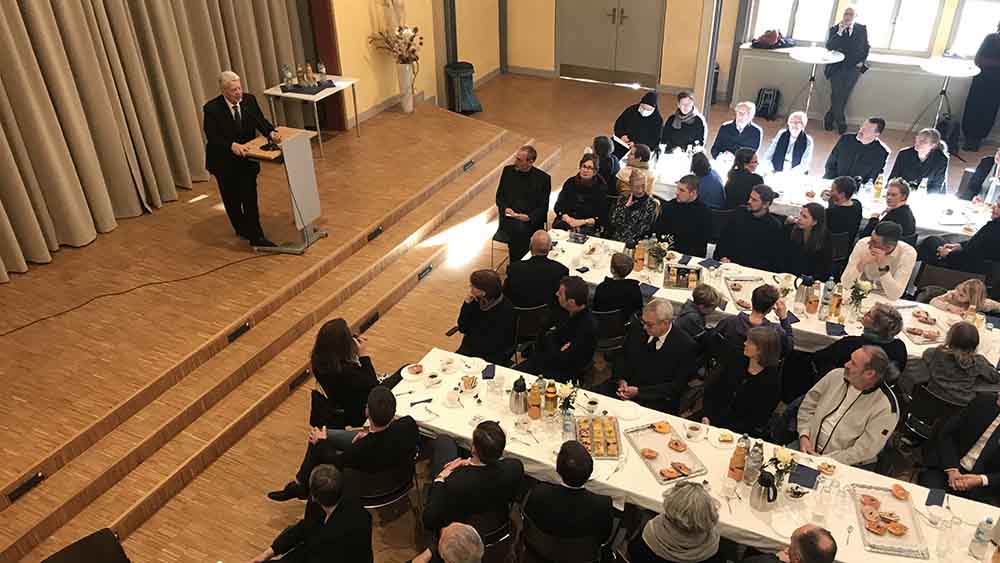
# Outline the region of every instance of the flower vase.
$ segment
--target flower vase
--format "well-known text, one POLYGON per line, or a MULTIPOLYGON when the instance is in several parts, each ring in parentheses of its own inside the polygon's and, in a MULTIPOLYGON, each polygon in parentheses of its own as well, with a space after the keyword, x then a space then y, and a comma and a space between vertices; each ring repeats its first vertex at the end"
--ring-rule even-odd
POLYGON ((414 92, 413 81, 414 77, 412 64, 397 64, 397 72, 400 94, 400 102, 401 108, 404 113, 412 113, 414 110, 414 92))

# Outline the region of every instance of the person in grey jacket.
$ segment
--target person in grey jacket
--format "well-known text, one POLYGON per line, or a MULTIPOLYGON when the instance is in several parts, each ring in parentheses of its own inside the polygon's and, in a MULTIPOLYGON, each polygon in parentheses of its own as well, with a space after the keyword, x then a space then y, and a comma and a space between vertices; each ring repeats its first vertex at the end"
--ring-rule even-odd
POLYGON ((722 296, 715 288, 710 285, 703 283, 696 286, 692 293, 692 299, 686 302, 673 322, 674 327, 686 333, 693 339, 697 340, 706 329, 706 316, 716 309, 722 303, 722 296))
POLYGON ((868 468, 873 465, 898 422, 899 412, 897 399, 885 381, 894 368, 885 352, 879 347, 867 345, 853 352, 845 367, 832 370, 807 392, 798 411, 797 425, 800 451, 813 455, 823 455, 845 464, 868 468))
POLYGON ((949 329, 944 345, 925 350, 922 356, 929 378, 926 384, 928 391, 940 399, 957 405, 966 406, 976 397, 975 385, 982 383, 1000 383, 1000 374, 983 355, 976 353, 980 339, 977 327, 967 322, 958 322, 949 329))

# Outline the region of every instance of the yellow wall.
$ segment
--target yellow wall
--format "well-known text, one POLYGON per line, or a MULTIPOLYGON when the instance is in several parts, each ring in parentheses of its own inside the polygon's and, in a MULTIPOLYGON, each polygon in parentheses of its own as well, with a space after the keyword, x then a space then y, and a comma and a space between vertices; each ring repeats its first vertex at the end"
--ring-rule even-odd
MULTIPOLYGON (((672 87, 690 88, 695 84, 698 47, 697 34, 692 32, 692 25, 700 25, 702 13, 702 2, 698 0, 667 0, 667 5, 664 29, 664 41, 662 54, 660 84, 672 87)), ((720 86, 725 86, 730 68, 738 14, 738 0, 725 0, 723 4, 723 12, 720 24, 720 32, 717 50, 717 61, 720 66, 720 86)))
POLYGON ((474 65, 477 80, 498 69, 500 64, 499 49, 499 9, 497 0, 457 0, 456 5, 456 17, 457 53, 459 60, 469 62, 474 65))
MULTIPOLYGON (((364 112, 398 94, 399 90, 395 63, 388 53, 375 50, 368 42, 368 37, 380 29, 388 27, 388 19, 379 0, 332 0, 334 7, 338 46, 343 74, 361 79, 356 89, 358 96, 358 112, 364 112)), ((434 59, 434 38, 431 0, 407 0, 405 24, 417 26, 425 44, 421 50, 421 63, 416 82, 416 91, 430 97, 435 94, 437 65, 434 59)), ((353 119, 353 109, 347 112, 353 119)))
POLYGON ((511 67, 516 67, 549 71, 555 70, 555 23, 556 11, 555 0, 507 0, 507 64, 511 67))

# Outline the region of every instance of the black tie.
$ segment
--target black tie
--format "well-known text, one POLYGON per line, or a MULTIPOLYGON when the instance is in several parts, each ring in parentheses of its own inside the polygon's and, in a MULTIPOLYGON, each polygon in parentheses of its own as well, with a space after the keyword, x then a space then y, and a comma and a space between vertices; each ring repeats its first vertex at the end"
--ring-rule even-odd
POLYGON ((233 111, 233 115, 234 121, 238 129, 241 129, 242 127, 241 113, 238 104, 232 106, 233 111))

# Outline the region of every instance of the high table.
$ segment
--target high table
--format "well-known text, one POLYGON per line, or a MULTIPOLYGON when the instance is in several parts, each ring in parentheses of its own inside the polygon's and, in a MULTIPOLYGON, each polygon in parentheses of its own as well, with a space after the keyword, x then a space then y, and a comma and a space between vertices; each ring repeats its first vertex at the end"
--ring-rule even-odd
MULTIPOLYGON (((842 52, 829 50, 824 47, 812 46, 802 46, 800 47, 794 47, 788 50, 789 56, 793 59, 800 62, 806 63, 811 65, 811 72, 808 84, 808 94, 805 109, 806 116, 808 115, 815 86, 817 65, 821 64, 825 65, 838 63, 844 60, 845 56, 842 52)), ((801 94, 801 92, 792 100, 793 104, 801 94)))
MULTIPOLYGON (((314 110, 315 124, 317 133, 321 132, 318 113, 318 102, 334 94, 350 88, 351 92, 354 112, 356 133, 360 138, 360 123, 358 116, 356 86, 360 79, 351 77, 330 75, 315 75, 318 81, 330 80, 334 81, 334 86, 326 88, 315 94, 305 94, 292 91, 286 92, 281 90, 282 83, 264 90, 264 94, 268 96, 268 100, 272 114, 275 115, 274 98, 291 99, 312 103, 314 110)), ((321 157, 325 158, 321 134, 316 136, 320 149, 321 157)))
MULTIPOLYGON (((455 408, 446 406, 446 394, 461 384, 462 375, 479 374, 486 363, 434 348, 421 361, 425 376, 435 372, 443 382, 430 388, 419 375, 416 381, 402 381, 393 390, 399 396, 397 414, 414 416, 424 433, 451 436, 461 443, 469 444, 475 425, 484 420, 498 420, 508 437, 505 455, 522 460, 528 475, 543 481, 560 483, 554 464, 563 438, 559 418, 537 420, 519 428, 509 408, 509 390, 516 377, 524 376, 529 385, 535 377, 496 365, 495 383, 481 382, 473 391, 463 391, 455 408), (411 405, 429 398, 431 402, 411 405)), ((783 550, 795 528, 811 521, 814 493, 793 504, 782 492, 777 507, 769 512, 759 512, 749 507, 749 490, 742 484, 736 489, 740 496, 727 499, 723 495, 729 459, 734 445, 717 441, 722 429, 711 427, 701 439, 688 441, 689 447, 708 469, 708 474, 694 479, 705 484, 712 496, 719 500, 720 533, 726 538, 767 551, 783 550)), ((620 460, 595 460, 592 478, 586 486, 595 493, 610 496, 619 507, 626 503, 657 512, 662 511, 662 496, 668 487, 657 482, 636 452, 623 436, 618 437, 623 450, 620 460)), ((906 561, 903 557, 865 552, 857 519, 848 500, 837 497, 827 510, 824 526, 831 531, 838 544, 838 561, 854 563, 861 561, 873 563, 906 561), (848 539, 848 526, 853 527, 848 539)), ((620 431, 667 419, 676 428, 684 428, 686 420, 626 402, 582 391, 577 396, 578 406, 592 399, 599 401, 595 412, 618 416, 620 431)), ((997 516, 996 508, 949 495, 950 514, 956 527, 945 537, 951 537, 955 561, 973 561, 963 555, 977 523, 986 516, 997 516)), ((920 513, 916 518, 928 545, 931 561, 941 561, 934 554, 942 535, 923 518, 927 513, 924 504, 928 490, 915 484, 902 483, 911 493, 914 506, 920 513)), ((854 483, 890 487, 897 480, 837 463, 834 478, 839 491, 854 483)), ((821 459, 802 455, 799 463, 816 465, 821 459)), ((765 446, 765 459, 771 457, 774 445, 765 446)))
MULTIPOLYGON (((623 243, 591 236, 584 244, 569 242, 567 231, 551 230, 550 235, 557 244, 548 256, 565 265, 572 275, 578 275, 593 286, 610 276, 610 256, 625 249, 623 243), (597 247, 593 254, 587 254, 587 247, 597 247), (584 274, 577 270, 583 267, 589 268, 584 274)), ((727 301, 724 309, 712 314, 708 320, 712 323, 725 316, 734 316, 739 312, 724 281, 726 277, 760 276, 767 283, 780 286, 787 283, 787 274, 764 271, 735 264, 725 264, 714 270, 702 269, 701 280, 716 288, 727 301)), ((802 351, 813 352, 826 346, 840 338, 826 334, 826 321, 819 320, 816 315, 795 312, 800 321, 793 324, 795 347, 802 351)), ((960 319, 957 315, 912 301, 893 301, 872 292, 866 299, 862 307, 865 311, 877 302, 889 303, 900 311, 905 326, 921 326, 911 315, 918 308, 928 311, 939 320, 939 324, 949 327, 960 319)), ((666 299, 678 308, 690 299, 692 291, 688 289, 662 287, 663 272, 644 271, 631 273, 629 277, 658 288, 652 296, 666 299)), ((1000 330, 982 330, 980 336, 981 340, 979 350, 994 366, 1000 359, 1000 330)), ((924 350, 937 345, 917 345, 904 333, 898 337, 905 343, 910 358, 920 358, 924 350)), ((862 331, 860 321, 846 321, 844 329, 850 335, 860 335, 862 331)), ((703 258, 692 256, 687 266, 697 266, 703 258)), ((683 256, 678 253, 670 263, 677 265, 683 256)), ((788 306, 792 310, 791 295, 788 306)))
MULTIPOLYGON (((938 103, 934 121, 929 125, 936 128, 946 102, 950 114, 951 106, 947 91, 951 77, 967 78, 976 76, 981 72, 980 68, 970 61, 956 58, 936 57, 924 61, 920 66, 923 70, 931 74, 943 77, 943 83, 938 96, 938 103)), ((933 100, 916 119, 914 125, 918 122, 933 103, 933 100)))

